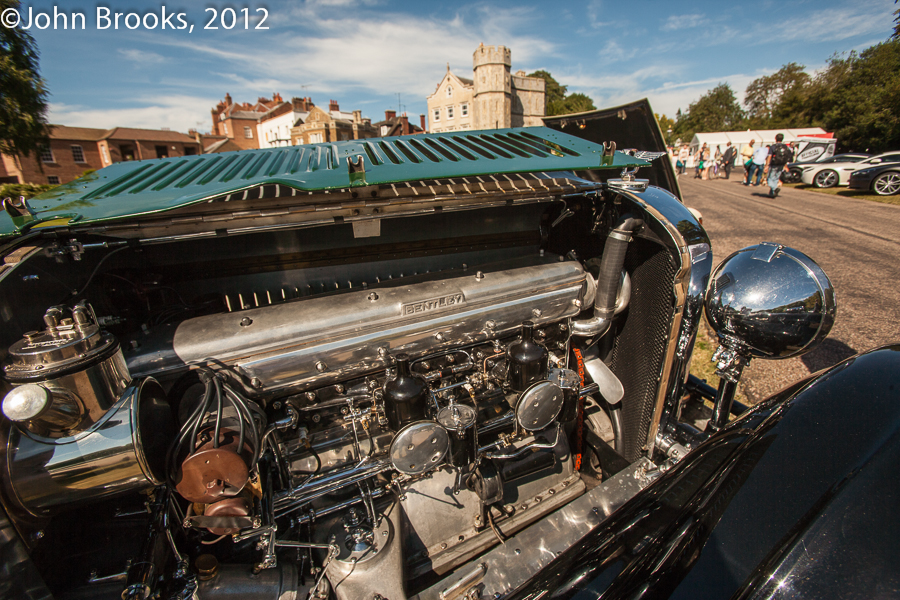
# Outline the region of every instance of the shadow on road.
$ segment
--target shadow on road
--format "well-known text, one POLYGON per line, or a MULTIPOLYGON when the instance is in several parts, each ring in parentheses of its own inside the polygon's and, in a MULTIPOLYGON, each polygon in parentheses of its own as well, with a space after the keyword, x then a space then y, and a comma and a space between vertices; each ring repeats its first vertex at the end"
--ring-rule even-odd
POLYGON ((801 360, 811 373, 813 373, 832 366, 848 358, 857 354, 857 350, 840 341, 831 339, 826 339, 816 348, 801 357, 801 360))

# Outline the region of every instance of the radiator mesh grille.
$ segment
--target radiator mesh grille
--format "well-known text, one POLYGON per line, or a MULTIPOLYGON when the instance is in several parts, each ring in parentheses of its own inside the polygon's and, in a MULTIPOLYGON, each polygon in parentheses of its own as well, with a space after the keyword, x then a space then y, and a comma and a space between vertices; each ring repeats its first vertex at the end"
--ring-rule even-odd
POLYGON ((655 402, 673 311, 672 283, 677 269, 673 258, 662 246, 642 239, 636 239, 630 244, 624 265, 632 277, 632 295, 627 317, 618 333, 611 357, 611 369, 622 382, 625 392, 622 405, 624 436, 623 456, 631 461, 636 460, 646 442, 655 402))

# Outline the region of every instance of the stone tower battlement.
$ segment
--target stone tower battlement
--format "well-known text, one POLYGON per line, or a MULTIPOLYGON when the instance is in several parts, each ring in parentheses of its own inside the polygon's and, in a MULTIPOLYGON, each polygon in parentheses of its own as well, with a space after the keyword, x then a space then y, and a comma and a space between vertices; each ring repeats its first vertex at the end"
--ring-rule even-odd
POLYGON ((488 46, 482 43, 474 50, 472 78, 460 77, 451 72, 448 65, 446 73, 431 95, 427 97, 431 132, 491 129, 542 125, 545 106, 545 81, 539 77, 528 77, 523 70, 512 75, 511 68, 511 49, 501 45, 488 46))
POLYGON ((473 69, 477 70, 480 66, 491 65, 505 65, 508 70, 511 66, 511 50, 503 46, 486 46, 481 44, 473 54, 473 69))

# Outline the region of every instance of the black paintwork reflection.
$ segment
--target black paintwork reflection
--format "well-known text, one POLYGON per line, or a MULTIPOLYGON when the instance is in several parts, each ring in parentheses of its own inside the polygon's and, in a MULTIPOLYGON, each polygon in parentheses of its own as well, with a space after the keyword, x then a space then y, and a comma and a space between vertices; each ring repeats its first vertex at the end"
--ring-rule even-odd
MULTIPOLYGON (((799 525, 818 515, 839 484, 858 471, 880 450, 892 454, 900 447, 900 405, 895 374, 900 371, 900 346, 892 346, 851 358, 803 386, 794 387, 758 406, 754 411, 708 440, 687 458, 542 571, 514 597, 531 598, 549 590, 551 598, 728 598, 751 587, 759 574, 755 572, 799 525)), ((871 527, 886 526, 876 512, 860 512, 854 516, 871 527)), ((864 542, 864 536, 846 536, 841 543, 864 542)), ((849 554, 863 550, 850 545, 835 551, 849 554)), ((897 518, 892 514, 888 524, 896 528, 897 518)), ((864 508, 867 501, 854 502, 864 508)))

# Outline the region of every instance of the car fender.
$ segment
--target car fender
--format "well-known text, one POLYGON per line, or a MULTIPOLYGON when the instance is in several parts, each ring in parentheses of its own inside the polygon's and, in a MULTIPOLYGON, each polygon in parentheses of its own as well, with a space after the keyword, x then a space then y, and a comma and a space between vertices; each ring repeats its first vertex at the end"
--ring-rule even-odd
MULTIPOLYGON (((859 486, 850 485, 860 473, 877 474, 884 470, 885 457, 900 455, 900 403, 896 374, 900 368, 900 344, 857 355, 768 399, 714 435, 542 571, 521 598, 538 590, 551 590, 553 597, 581 590, 608 598, 665 597, 753 597, 783 563, 790 567, 791 551, 804 533, 828 528, 828 510, 846 493, 858 493, 859 486)), ((880 537, 885 546, 872 551, 893 564, 893 573, 900 573, 900 543, 896 535, 880 537)), ((867 500, 858 497, 854 521, 875 530, 890 524, 879 522, 877 510, 866 512, 867 500)), ((849 544, 840 547, 841 557, 865 550, 849 544)), ((861 537, 848 535, 841 542, 865 543, 861 537)), ((876 579, 864 583, 874 593, 880 584, 876 579)), ((892 470, 880 484, 892 487, 892 470)), ((833 586, 831 596, 840 595, 840 586, 833 586)))

